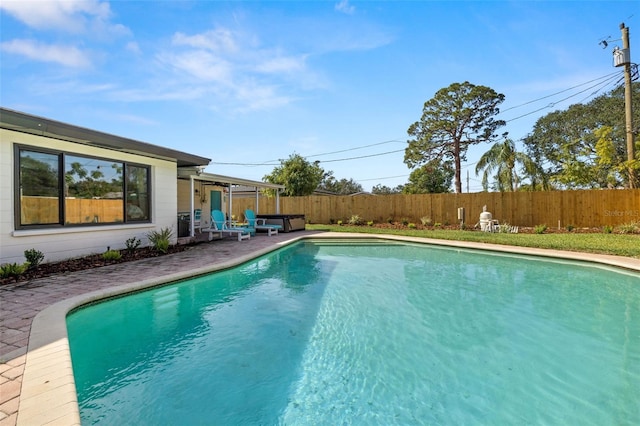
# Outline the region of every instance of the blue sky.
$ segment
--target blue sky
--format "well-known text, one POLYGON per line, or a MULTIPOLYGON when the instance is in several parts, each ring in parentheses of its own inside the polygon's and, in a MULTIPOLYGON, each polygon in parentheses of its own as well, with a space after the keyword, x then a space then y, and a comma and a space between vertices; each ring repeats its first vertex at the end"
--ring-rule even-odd
MULTIPOLYGON (((634 48, 640 32, 640 2, 634 1, 320 1, 57 1, 3 0, 0 4, 0 102, 1 106, 211 158, 208 172, 258 180, 295 152, 333 172, 336 178, 355 179, 367 190, 378 183, 391 187, 406 183, 410 171, 403 162, 408 127, 420 118, 423 104, 439 90, 457 81, 489 86, 506 97, 500 116, 513 140, 527 136, 538 117, 611 90, 618 79, 612 63, 612 47, 621 45, 620 22, 630 27, 632 62, 638 62, 634 48), (604 39, 610 42, 606 49, 599 42, 604 39)), ((481 191, 480 177, 475 175, 475 163, 489 145, 473 146, 463 164, 463 191, 481 191)))

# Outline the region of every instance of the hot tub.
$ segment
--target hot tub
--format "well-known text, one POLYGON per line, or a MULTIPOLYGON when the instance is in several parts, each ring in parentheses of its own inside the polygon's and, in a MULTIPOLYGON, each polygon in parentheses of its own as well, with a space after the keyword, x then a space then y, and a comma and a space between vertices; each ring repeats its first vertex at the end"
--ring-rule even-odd
POLYGON ((305 218, 304 214, 267 214, 269 215, 258 214, 256 218, 266 219, 266 224, 280 225, 283 229, 279 232, 290 232, 305 229, 305 218))

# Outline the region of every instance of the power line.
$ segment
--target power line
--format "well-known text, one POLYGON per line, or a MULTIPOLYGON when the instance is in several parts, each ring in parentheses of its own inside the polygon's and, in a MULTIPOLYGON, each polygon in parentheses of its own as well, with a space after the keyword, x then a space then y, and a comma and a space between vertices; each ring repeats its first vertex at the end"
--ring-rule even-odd
MULTIPOLYGON (((583 101, 596 94, 611 84, 621 72, 617 71, 591 80, 543 97, 539 98, 505 109, 501 113, 534 103, 551 97, 556 96, 597 81, 597 83, 562 99, 548 104, 540 108, 510 119, 504 121, 508 123, 536 113, 554 106, 587 91, 602 85, 602 86, 584 98, 583 101)), ((391 143, 405 143, 407 142, 399 138, 355 147, 331 152, 302 156, 306 159, 353 151, 391 143)), ((234 166, 275 166, 280 165, 281 160, 269 160, 259 163, 223 162, 218 162, 212 161, 211 164, 234 166)), ((316 160, 320 163, 327 163, 356 160, 361 159, 392 154, 405 150, 401 149, 374 154, 352 157, 328 160, 316 160)))
MULTIPOLYGON (((507 123, 528 116, 545 109, 552 108, 558 104, 587 91, 604 83, 600 82, 583 90, 566 97, 558 101, 553 102, 547 105, 525 114, 506 120, 507 123)), ((609 84, 615 78, 613 76, 603 84, 609 84)))
POLYGON ((357 180, 357 182, 361 182, 377 180, 385 180, 390 179, 401 178, 411 176, 408 174, 404 175, 400 175, 383 177, 374 178, 362 179, 357 180))
MULTIPOLYGON (((391 140, 372 144, 357 147, 336 151, 327 153, 310 155, 311 156, 307 156, 304 158, 310 158, 315 157, 335 154, 340 153, 347 152, 370 147, 377 146, 390 143, 405 143, 407 142, 403 140, 393 139, 395 140, 391 140)), ((394 152, 396 151, 391 151, 394 152)))
MULTIPOLYGON (((305 159, 328 155, 352 151, 392 143, 406 143, 406 141, 398 139, 393 139, 385 141, 366 145, 365 145, 332 152, 303 156, 305 159)), ((226 165, 256 166, 271 166, 280 164, 280 160, 268 160, 261 163, 248 163, 226 162, 218 162, 212 161, 211 164, 226 165)), ((361 157, 354 157, 346 159, 326 160, 318 162, 324 162, 345 161, 351 159, 365 158, 368 156, 363 156, 361 157)), ((404 149, 400 150, 392 151, 385 153, 376 154, 370 156, 383 155, 403 151, 404 149)))
POLYGON ((597 78, 563 90, 549 95, 520 104, 512 107, 506 108, 500 112, 504 112, 534 103, 566 92, 590 83, 610 77, 621 73, 617 71, 604 76, 602 76, 597 78))
POLYGON ((330 160, 318 161, 320 163, 329 163, 336 162, 353 160, 366 158, 385 155, 405 151, 405 149, 399 149, 401 150, 397 150, 380 153, 347 158, 330 160))

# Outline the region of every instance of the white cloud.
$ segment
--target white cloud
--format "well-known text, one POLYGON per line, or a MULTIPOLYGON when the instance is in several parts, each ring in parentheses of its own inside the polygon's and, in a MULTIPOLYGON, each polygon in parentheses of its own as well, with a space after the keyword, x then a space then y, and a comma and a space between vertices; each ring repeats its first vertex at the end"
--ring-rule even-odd
POLYGON ((349 0, 341 0, 340 2, 335 5, 335 10, 351 15, 351 14, 355 13, 355 6, 349 4, 349 0))
POLYGON ((131 42, 126 43, 125 48, 128 51, 137 54, 141 53, 141 50, 139 44, 136 42, 131 41, 131 42))
POLYGON ((255 64, 255 70, 264 73, 290 73, 298 71, 302 71, 306 68, 305 57, 283 56, 277 55, 270 56, 265 59, 255 64))
POLYGON ((238 48, 237 43, 233 34, 229 29, 219 28, 218 29, 212 30, 199 34, 189 36, 179 32, 174 35, 172 39, 173 44, 177 46, 186 46, 203 49, 216 52, 235 52, 238 48))
POLYGON ((17 39, 1 43, 0 47, 2 51, 23 56, 36 61, 56 63, 67 67, 78 68, 86 68, 91 66, 91 60, 87 54, 74 46, 54 45, 40 43, 36 41, 23 39, 17 39))
POLYGON ((109 3, 97 0, 58 0, 36 1, 12 0, 3 0, 0 4, 0 8, 4 11, 31 28, 38 30, 56 30, 69 33, 84 34, 92 34, 100 36, 109 36, 130 34, 130 30, 123 25, 109 23, 112 15, 109 3))
MULTIPOLYGON (((215 107, 230 112, 243 112, 276 108, 288 104, 298 97, 292 94, 298 91, 317 88, 321 79, 314 76, 306 67, 306 54, 292 54, 280 48, 262 46, 258 38, 250 34, 233 31, 227 28, 221 27, 196 34, 175 33, 171 40, 171 46, 165 51, 157 55, 157 61, 173 72, 173 76, 165 78, 167 82, 173 81, 191 84, 194 90, 189 91, 189 96, 215 99, 215 107)), ((169 92, 173 90, 168 82, 165 86, 169 92)))
POLYGON ((186 73, 204 82, 213 82, 227 83, 231 77, 232 65, 224 59, 217 56, 209 52, 198 50, 192 51, 172 53, 160 56, 161 61, 169 65, 180 73, 186 73))

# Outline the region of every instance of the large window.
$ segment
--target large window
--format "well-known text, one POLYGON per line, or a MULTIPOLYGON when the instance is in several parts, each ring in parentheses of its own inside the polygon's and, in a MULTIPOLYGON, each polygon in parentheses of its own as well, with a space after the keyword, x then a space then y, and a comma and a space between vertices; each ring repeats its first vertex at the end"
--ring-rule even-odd
POLYGON ((18 210, 16 228, 56 226, 75 226, 91 224, 107 224, 150 221, 150 171, 149 167, 112 160, 89 157, 17 146, 17 179, 16 203, 18 210))

